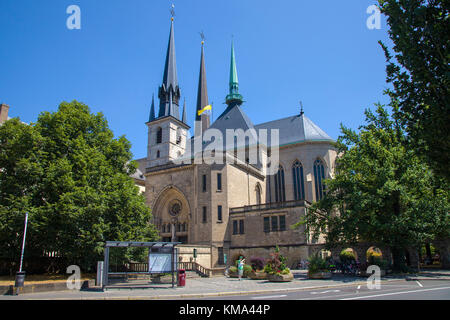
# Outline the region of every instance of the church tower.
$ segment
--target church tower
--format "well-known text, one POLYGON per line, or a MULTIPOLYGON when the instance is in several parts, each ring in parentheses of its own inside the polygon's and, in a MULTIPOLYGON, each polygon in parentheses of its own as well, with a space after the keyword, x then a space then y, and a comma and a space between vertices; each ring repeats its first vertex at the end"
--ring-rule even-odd
POLYGON ((154 99, 153 97, 150 113, 149 121, 146 123, 148 127, 148 141, 147 162, 148 167, 153 167, 163 165, 168 163, 183 155, 185 152, 189 127, 186 122, 186 107, 184 104, 183 118, 180 118, 180 112, 179 108, 180 98, 180 89, 178 84, 176 62, 174 34, 174 20, 172 16, 168 47, 166 56, 164 72, 162 85, 159 88, 158 98, 160 102, 159 107, 159 112, 157 118, 155 112, 154 99))

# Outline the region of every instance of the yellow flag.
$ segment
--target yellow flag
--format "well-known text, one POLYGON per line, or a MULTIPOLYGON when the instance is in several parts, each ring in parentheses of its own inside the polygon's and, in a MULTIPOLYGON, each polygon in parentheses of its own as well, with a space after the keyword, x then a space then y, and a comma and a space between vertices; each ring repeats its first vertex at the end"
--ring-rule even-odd
POLYGON ((205 106, 203 109, 202 109, 198 111, 198 115, 200 116, 204 111, 208 110, 212 110, 212 106, 210 105, 205 106))

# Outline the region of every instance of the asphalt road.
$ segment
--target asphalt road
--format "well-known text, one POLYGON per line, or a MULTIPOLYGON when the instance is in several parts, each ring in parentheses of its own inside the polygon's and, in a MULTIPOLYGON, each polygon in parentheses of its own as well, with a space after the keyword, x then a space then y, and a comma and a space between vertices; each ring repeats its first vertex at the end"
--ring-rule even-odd
MULTIPOLYGON (((220 300, 450 300, 450 281, 446 280, 432 280, 410 281, 397 281, 390 283, 382 283, 380 289, 368 289, 366 285, 344 286, 335 287, 328 289, 313 289, 301 290, 283 293, 252 295, 221 296, 220 300)), ((217 300, 218 298, 205 298, 200 300, 217 300)))

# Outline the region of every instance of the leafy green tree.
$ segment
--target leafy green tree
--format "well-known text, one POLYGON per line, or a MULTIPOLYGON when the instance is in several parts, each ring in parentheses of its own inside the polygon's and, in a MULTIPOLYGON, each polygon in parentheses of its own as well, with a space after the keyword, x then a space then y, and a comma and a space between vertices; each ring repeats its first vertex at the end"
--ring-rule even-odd
POLYGON ((392 56, 387 46, 380 42, 385 52, 387 60, 387 81, 393 84, 393 90, 386 90, 392 99, 399 101, 399 108, 396 112, 396 116, 406 127, 410 141, 419 155, 425 159, 433 170, 450 182, 450 127, 450 113, 449 86, 450 82, 449 59, 449 42, 450 28, 449 17, 450 1, 446 0, 379 0, 379 6, 382 13, 386 16, 389 27, 388 33, 393 43, 394 56, 392 56))
MULTIPOLYGON (((85 270, 95 265, 96 261, 102 258, 104 243, 108 240, 123 240, 148 241, 157 239, 157 231, 150 222, 151 216, 150 210, 145 204, 145 200, 129 175, 136 171, 137 164, 131 160, 130 143, 124 136, 115 139, 102 113, 93 115, 85 104, 74 101, 70 103, 63 102, 56 113, 44 112, 40 114, 35 124, 26 125, 15 119, 7 121, 0 128, 0 252, 2 256, 17 261, 20 251, 25 211, 29 213, 29 226, 27 234, 26 253, 28 257, 41 257, 44 252, 56 252, 66 259, 68 263, 78 264, 85 270)), ((140 250, 124 250, 118 254, 122 260, 141 254, 140 250)))
MULTIPOLYGON (((309 208, 305 217, 297 226, 305 224, 308 234, 324 234, 328 245, 347 244, 355 244, 361 241, 366 241, 378 246, 385 246, 390 248, 393 254, 394 267, 398 270, 404 267, 404 250, 409 247, 418 247, 424 243, 429 242, 439 236, 445 237, 449 235, 449 189, 444 182, 438 180, 424 162, 410 149, 405 146, 406 135, 400 124, 391 118, 384 106, 378 105, 375 113, 366 109, 366 124, 360 127, 358 132, 341 125, 342 134, 337 140, 338 156, 334 178, 326 181, 327 193, 321 201, 315 203, 309 208)), ((394 111, 398 105, 393 104, 394 111)))

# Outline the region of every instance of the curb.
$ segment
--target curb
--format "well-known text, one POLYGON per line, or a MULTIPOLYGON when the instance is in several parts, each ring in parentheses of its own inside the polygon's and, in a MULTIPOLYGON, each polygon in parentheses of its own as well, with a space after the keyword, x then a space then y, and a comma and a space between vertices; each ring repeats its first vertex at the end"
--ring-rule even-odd
MULTIPOLYGON (((210 293, 197 293, 185 294, 171 295, 149 296, 138 296, 132 297, 128 296, 120 297, 113 297, 91 298, 82 298, 82 300, 164 300, 180 298, 182 299, 191 298, 191 299, 196 298, 219 297, 223 296, 246 295, 260 294, 269 293, 277 293, 298 291, 302 290, 317 289, 323 289, 337 287, 348 287, 358 285, 362 285, 368 283, 365 281, 361 281, 347 284, 326 285, 305 287, 288 288, 265 290, 241 291, 234 291, 210 293)), ((382 284, 384 282, 403 281, 404 279, 387 279, 381 280, 382 284)))
POLYGON ((417 277, 406 277, 405 280, 408 281, 424 281, 431 280, 450 281, 450 277, 435 278, 417 277))
MULTIPOLYGON (((26 294, 47 292, 64 291, 68 290, 66 281, 62 282, 48 283, 27 284, 23 287, 16 288, 14 285, 0 286, 0 295, 7 295, 26 294)), ((81 288, 88 288, 93 286, 96 280, 82 280, 81 283, 81 288)))

